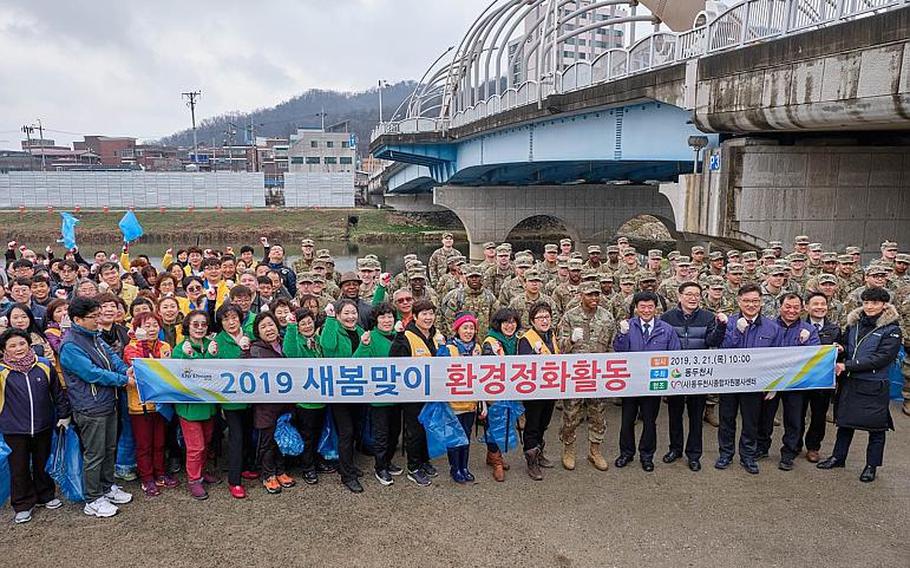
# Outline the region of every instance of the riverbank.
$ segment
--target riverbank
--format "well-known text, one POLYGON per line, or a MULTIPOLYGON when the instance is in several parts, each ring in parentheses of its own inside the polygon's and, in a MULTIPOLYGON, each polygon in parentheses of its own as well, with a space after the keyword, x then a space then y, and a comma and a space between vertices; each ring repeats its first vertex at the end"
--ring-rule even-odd
MULTIPOLYGON (((453 215, 399 213, 388 210, 366 209, 279 209, 273 210, 255 210, 137 211, 137 216, 144 229, 143 243, 194 242, 201 238, 208 242, 257 242, 262 235, 274 241, 292 242, 304 238, 325 242, 352 242, 369 243, 438 241, 443 231, 457 232, 456 237, 465 240, 464 230, 453 215)), ((60 217, 57 212, 34 211, 30 212, 0 212, 0 240, 15 240, 26 243, 51 243, 60 237, 60 217)), ((108 244, 123 240, 117 225, 124 211, 83 211, 75 214, 80 221, 77 227, 77 242, 81 244, 108 244)))

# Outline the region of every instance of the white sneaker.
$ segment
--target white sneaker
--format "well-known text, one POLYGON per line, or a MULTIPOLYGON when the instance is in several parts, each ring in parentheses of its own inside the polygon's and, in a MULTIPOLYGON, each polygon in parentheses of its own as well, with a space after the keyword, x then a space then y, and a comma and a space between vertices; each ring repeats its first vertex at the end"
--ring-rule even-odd
POLYGON ((87 516, 104 517, 112 517, 118 512, 118 508, 114 505, 110 503, 106 497, 102 496, 90 503, 86 503, 83 511, 87 516))
POLYGON ((123 491, 117 484, 111 486, 111 490, 104 495, 112 504, 125 504, 131 502, 132 498, 131 494, 123 491))
POLYGON ((29 510, 17 512, 14 518, 14 524, 21 524, 26 523, 32 520, 32 509, 29 510))
POLYGON ((49 510, 59 509, 63 504, 61 500, 55 498, 45 503, 40 503, 36 506, 43 507, 49 510))

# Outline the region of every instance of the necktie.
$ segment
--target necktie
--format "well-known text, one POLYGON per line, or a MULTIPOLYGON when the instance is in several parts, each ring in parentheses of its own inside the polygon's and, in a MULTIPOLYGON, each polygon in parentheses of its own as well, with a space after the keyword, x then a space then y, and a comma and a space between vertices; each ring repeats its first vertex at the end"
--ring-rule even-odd
POLYGON ((815 323, 814 325, 817 331, 821 331, 822 327, 823 326, 819 323, 815 323))
POLYGON ((646 322, 643 326, 643 334, 646 339, 649 337, 651 324, 646 322))

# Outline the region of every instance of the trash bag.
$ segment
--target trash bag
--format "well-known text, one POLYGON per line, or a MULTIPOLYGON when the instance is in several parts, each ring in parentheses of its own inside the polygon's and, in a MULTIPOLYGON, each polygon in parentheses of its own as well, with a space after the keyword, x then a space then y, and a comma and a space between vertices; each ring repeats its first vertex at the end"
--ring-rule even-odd
POLYGON ((903 401, 903 396, 902 392, 904 381, 902 371, 902 363, 907 355, 904 348, 901 347, 897 358, 893 364, 889 367, 888 375, 890 384, 890 399, 896 401, 903 401))
POLYGON ((0 507, 4 506, 10 497, 11 489, 11 475, 8 462, 8 457, 11 453, 11 448, 5 442, 1 433, 0 435, 0 507))
POLYGON ((445 455, 448 449, 468 445, 469 441, 465 432, 450 405, 443 402, 431 402, 425 404, 418 418, 426 431, 428 451, 431 458, 436 458, 445 455))
POLYGON ((494 442, 499 448, 504 453, 519 447, 520 442, 517 430, 518 419, 524 412, 524 406, 519 401, 497 401, 490 405, 487 412, 487 428, 486 432, 487 440, 494 442))
POLYGON ((175 414, 174 404, 168 404, 156 403, 156 410, 168 423, 174 418, 175 414))
POLYGON ((327 461, 339 460, 338 447, 338 437, 330 407, 325 414, 325 420, 318 447, 318 453, 327 461))
POLYGON ((135 471, 137 467, 135 455, 135 443, 133 435, 131 422, 128 411, 127 397, 124 395, 118 397, 120 429, 120 433, 118 437, 117 444, 115 467, 118 474, 135 471))
POLYGON ((299 432, 291 422, 291 413, 285 413, 279 417, 274 434, 274 438, 282 454, 286 456, 299 456, 304 450, 304 442, 299 432))
POLYGON ((71 502, 84 502, 83 475, 83 457, 79 437, 73 425, 68 427, 55 430, 52 438, 51 455, 46 465, 46 470, 58 486, 62 495, 71 502))

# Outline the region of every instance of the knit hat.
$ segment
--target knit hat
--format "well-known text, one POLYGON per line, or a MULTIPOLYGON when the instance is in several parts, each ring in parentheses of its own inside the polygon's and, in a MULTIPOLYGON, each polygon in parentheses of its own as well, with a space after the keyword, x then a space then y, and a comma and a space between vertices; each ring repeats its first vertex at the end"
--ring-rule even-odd
POLYGON ((477 319, 475 315, 471 312, 461 312, 456 315, 456 317, 452 327, 453 331, 457 332, 461 325, 469 322, 474 324, 476 329, 477 323, 477 319))

